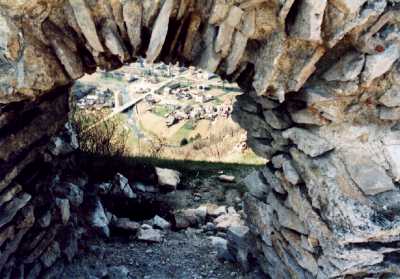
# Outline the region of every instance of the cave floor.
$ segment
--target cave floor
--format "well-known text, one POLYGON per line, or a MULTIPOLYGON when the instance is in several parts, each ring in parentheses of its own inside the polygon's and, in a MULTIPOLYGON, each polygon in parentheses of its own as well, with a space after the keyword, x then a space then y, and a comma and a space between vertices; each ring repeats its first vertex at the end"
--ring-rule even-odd
POLYGON ((229 278, 246 279, 259 279, 263 278, 260 272, 255 271, 245 274, 241 272, 238 266, 227 262, 223 262, 217 259, 217 254, 215 249, 205 234, 195 229, 189 229, 177 232, 170 231, 165 237, 163 242, 151 244, 134 240, 132 241, 118 237, 111 238, 108 242, 100 241, 94 241, 90 242, 88 251, 80 257, 75 259, 72 264, 66 267, 63 274, 62 279, 79 278, 110 278, 155 279, 198 279, 202 278, 217 279, 229 278), (116 268, 123 269, 129 271, 129 275, 125 276, 121 273, 117 273, 113 276, 109 274, 111 270, 116 268))
MULTIPOLYGON (((194 226, 179 230, 173 229, 164 230, 162 241, 157 243, 142 242, 132 235, 111 234, 110 239, 96 238, 87 240, 80 256, 74 259, 72 263, 65 268, 61 279, 77 278, 82 279, 98 279, 102 278, 115 279, 222 279, 228 278, 243 279, 259 279, 266 278, 256 266, 251 266, 250 272, 243 273, 238 264, 219 259, 217 249, 209 238, 215 236, 225 238, 225 232, 215 232, 211 233, 200 226, 194 226)), ((239 171, 231 170, 228 174, 233 174, 236 178, 236 183, 222 183, 218 178, 221 173, 215 170, 206 171, 206 175, 185 179, 182 185, 175 191, 165 194, 156 196, 157 204, 163 204, 172 210, 179 210, 192 209, 208 203, 234 208, 240 213, 242 207, 243 185, 241 181, 253 168, 245 169, 240 167, 239 171)), ((155 212, 164 217, 166 212, 155 212)))

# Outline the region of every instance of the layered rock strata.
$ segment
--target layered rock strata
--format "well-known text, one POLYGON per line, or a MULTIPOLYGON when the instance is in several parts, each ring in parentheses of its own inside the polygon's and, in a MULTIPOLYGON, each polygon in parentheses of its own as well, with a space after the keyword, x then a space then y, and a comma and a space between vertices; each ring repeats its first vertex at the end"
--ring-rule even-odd
MULTIPOLYGON (((41 239, 33 233, 39 217, 34 208, 36 199, 41 200, 45 192, 35 192, 30 179, 20 181, 18 177, 34 176, 40 169, 38 164, 32 164, 41 154, 41 149, 63 124, 67 113, 67 103, 60 91, 65 91, 70 82, 97 68, 113 69, 142 55, 150 62, 160 60, 198 66, 238 82, 248 93, 237 101, 236 119, 248 132, 248 143, 258 154, 271 160, 265 168, 248 179, 249 194, 245 202, 248 221, 257 244, 254 253, 267 274, 274 278, 339 278, 347 276, 377 278, 382 275, 398 275, 400 215, 398 207, 400 170, 400 112, 399 89, 400 63, 399 3, 395 0, 341 0, 323 1, 295 0, 268 1, 258 0, 136 0, 88 1, 84 0, 16 1, 0 0, 0 195, 1 199, 0 222, 1 267, 12 266, 3 262, 17 261, 20 269, 35 272, 40 255, 48 251, 51 255, 58 254, 57 244, 46 245, 32 256, 24 251, 24 244, 41 239)), ((50 239, 68 218, 60 215, 60 225, 51 226, 44 239, 50 239)), ((46 200, 49 205, 65 208, 67 202, 46 200)), ((40 265, 50 266, 53 261, 47 258, 40 265)))

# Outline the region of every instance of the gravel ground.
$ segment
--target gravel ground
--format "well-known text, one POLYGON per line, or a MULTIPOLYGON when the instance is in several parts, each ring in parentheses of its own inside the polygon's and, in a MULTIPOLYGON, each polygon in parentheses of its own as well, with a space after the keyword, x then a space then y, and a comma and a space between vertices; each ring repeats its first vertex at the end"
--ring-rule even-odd
POLYGON ((168 231, 162 243, 147 243, 134 240, 130 241, 125 238, 115 237, 106 242, 100 241, 93 241, 89 242, 88 251, 73 261, 71 265, 67 266, 63 274, 62 279, 80 278, 84 279, 105 278, 116 278, 121 279, 125 278, 136 279, 221 279, 225 278, 246 279, 260 279, 265 278, 257 271, 252 271, 247 274, 243 274, 236 265, 226 262, 222 262, 217 259, 215 250, 212 246, 206 235, 198 230, 191 229, 178 232, 168 231), (110 275, 110 270, 115 269, 115 267, 126 268, 129 272, 128 276, 118 275, 114 276, 110 275))
MULTIPOLYGON (((112 236, 109 240, 97 239, 91 239, 85 242, 87 246, 84 252, 65 268, 61 279, 94 279, 98 278, 119 279, 221 279, 229 278, 238 279, 259 279, 266 278, 261 272, 254 270, 246 274, 242 274, 239 267, 231 263, 218 261, 216 248, 212 245, 208 235, 202 229, 189 228, 179 231, 165 230, 162 243, 149 243, 140 241, 132 236, 112 236)), ((159 195, 160 202, 174 209, 195 208, 201 204, 208 202, 229 206, 238 206, 234 200, 241 197, 236 184, 225 184, 218 181, 215 177, 207 179, 194 179, 183 189, 164 195, 159 195), (235 195, 229 195, 230 191, 235 191, 235 195)))

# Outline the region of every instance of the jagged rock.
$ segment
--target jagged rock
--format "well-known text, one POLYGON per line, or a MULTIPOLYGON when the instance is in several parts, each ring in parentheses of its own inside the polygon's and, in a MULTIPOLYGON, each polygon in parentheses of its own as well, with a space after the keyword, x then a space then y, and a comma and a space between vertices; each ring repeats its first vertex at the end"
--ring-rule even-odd
POLYGON ((112 22, 108 21, 104 23, 100 31, 102 35, 102 36, 105 40, 105 46, 109 49, 112 54, 118 56, 121 62, 126 62, 129 58, 129 56, 120 36, 115 25, 112 22))
POLYGON ((309 132, 307 130, 299 128, 291 128, 286 130, 282 133, 283 137, 292 140, 297 146, 300 150, 312 157, 315 157, 323 154, 333 149, 334 145, 328 142, 327 140, 309 132))
POLYGON ((232 48, 227 58, 226 57, 227 63, 227 74, 231 74, 234 73, 238 66, 245 52, 245 49, 247 45, 247 37, 240 32, 241 31, 236 31, 233 37, 232 48))
POLYGON ((140 1, 125 1, 122 3, 123 7, 123 17, 131 44, 133 47, 135 52, 137 52, 139 48, 141 43, 142 13, 142 6, 140 1))
POLYGON ((154 227, 157 228, 165 230, 169 229, 171 226, 171 224, 167 221, 161 217, 157 215, 153 218, 152 222, 154 227))
POLYGON ((290 121, 287 117, 287 116, 275 110, 264 110, 263 114, 266 122, 273 128, 282 130, 287 128, 290 127, 291 122, 290 121))
POLYGON ((397 132, 387 136, 383 139, 384 146, 384 150, 387 160, 388 160, 391 167, 391 171, 396 181, 400 181, 400 163, 398 159, 400 155, 400 133, 398 130, 397 132))
POLYGON ((150 228, 143 228, 143 226, 139 229, 138 236, 138 240, 149 242, 161 242, 163 237, 162 235, 162 231, 156 229, 150 228))
POLYGON ((374 195, 395 189, 392 179, 387 175, 385 170, 377 164, 373 162, 368 158, 360 156, 355 156, 353 153, 353 156, 349 156, 346 162, 347 168, 352 178, 366 195, 374 195))
POLYGON ((385 94, 380 97, 379 102, 384 105, 388 107, 395 107, 400 106, 400 86, 395 86, 385 92, 385 94))
POLYGON ((208 215, 212 217, 217 217, 223 214, 227 213, 227 211, 226 206, 219 206, 215 204, 208 204, 206 205, 207 211, 207 215, 208 215))
POLYGON ((333 3, 338 9, 342 10, 351 14, 357 13, 361 7, 367 0, 334 0, 333 3))
POLYGON ((267 200, 268 205, 269 204, 275 209, 278 216, 279 223, 283 226, 287 228, 291 229, 303 234, 307 234, 307 230, 302 222, 299 218, 294 212, 280 204, 279 202, 273 193, 269 193, 267 200))
POLYGON ((74 150, 72 146, 67 143, 62 139, 59 137, 57 137, 53 139, 53 143, 51 147, 50 145, 50 151, 54 156, 65 155, 70 153, 74 150))
POLYGON ((108 182, 104 182, 100 183, 96 185, 95 186, 99 193, 100 194, 106 195, 107 194, 110 192, 113 186, 113 184, 108 182))
POLYGON ((235 260, 234 256, 230 254, 229 250, 228 249, 228 241, 225 239, 220 237, 214 236, 210 236, 209 238, 211 241, 212 245, 216 248, 217 252, 217 257, 222 260, 227 261, 234 262, 235 260))
POLYGON ((393 108, 381 107, 379 111, 379 115, 380 119, 385 120, 390 120, 395 121, 400 120, 400 107, 393 108))
POLYGON ((64 199, 56 198, 56 203, 60 211, 61 218, 64 225, 68 223, 69 220, 71 215, 70 208, 70 204, 68 199, 64 199))
POLYGON ((127 218, 118 218, 114 223, 113 221, 113 226, 118 229, 120 229, 131 232, 136 233, 140 227, 140 224, 131 220, 127 218))
POLYGON ((249 256, 250 250, 250 229, 246 226, 231 226, 228 230, 227 234, 228 244, 229 247, 232 247, 235 252, 235 257, 236 261, 240 264, 243 270, 248 271, 250 270, 249 256))
POLYGON ((259 171, 253 171, 252 173, 247 176, 246 177, 243 181, 249 192, 249 193, 258 198, 262 198, 268 193, 270 189, 268 185, 262 180, 261 175, 259 171))
POLYGON ((71 227, 68 227, 63 238, 61 239, 60 244, 61 251, 63 255, 67 258, 68 262, 71 262, 75 256, 78 252, 78 234, 73 226, 69 226, 71 227))
POLYGON ((321 27, 323 19, 324 12, 327 5, 327 1, 325 0, 314 1, 310 0, 302 1, 293 26, 290 32, 291 36, 306 40, 318 42, 322 41, 321 34, 321 27))
POLYGON ((366 58, 365 67, 362 74, 362 80, 368 85, 375 79, 386 73, 392 66, 395 61, 400 57, 400 53, 399 46, 394 44, 385 49, 385 51, 383 52, 371 55, 367 55, 366 58))
POLYGON ((277 192, 283 194, 287 193, 286 192, 283 188, 281 184, 277 178, 271 171, 268 167, 265 167, 261 169, 261 171, 264 177, 267 181, 269 185, 270 186, 277 192))
POLYGON ((52 217, 52 212, 50 211, 46 211, 38 220, 38 224, 43 228, 44 228, 48 227, 51 223, 52 217))
POLYGON ((215 52, 214 46, 214 42, 213 40, 216 35, 216 29, 213 25, 208 25, 206 31, 204 35, 204 43, 206 47, 204 51, 202 52, 199 64, 200 67, 210 72, 215 72, 219 65, 221 61, 221 59, 220 55, 215 52))
POLYGON ((328 123, 329 122, 322 117, 322 116, 317 113, 312 112, 307 109, 302 109, 304 110, 299 110, 294 112, 290 112, 290 115, 293 122, 300 124, 316 125, 321 126, 328 123))
POLYGON ((227 16, 230 9, 230 6, 227 4, 223 3, 215 2, 213 6, 212 10, 210 14, 209 23, 212 24, 217 24, 222 22, 226 17, 227 16))
POLYGON ((218 34, 215 41, 215 49, 216 53, 220 53, 222 57, 226 57, 229 53, 235 28, 240 22, 243 12, 241 9, 233 5, 230 9, 226 18, 219 27, 218 34))
POLYGON ((22 186, 18 184, 17 184, 5 190, 0 196, 0 206, 1 206, 7 202, 11 201, 14 197, 17 194, 22 191, 22 186))
POLYGON ((239 226, 244 225, 244 222, 239 214, 235 213, 228 213, 219 216, 213 221, 216 226, 217 229, 220 230, 224 231, 228 229, 233 226, 239 226))
POLYGON ((97 33, 94 21, 93 20, 91 12, 84 0, 70 0, 69 2, 73 10, 75 17, 76 21, 85 37, 92 48, 99 53, 105 51, 100 41, 100 39, 97 33))
POLYGON ((286 178, 290 183, 294 185, 298 184, 301 180, 301 179, 295 168, 290 160, 288 160, 284 162, 282 166, 283 168, 283 172, 286 178))
POLYGON ((176 190, 177 187, 180 182, 180 179, 181 175, 178 171, 156 167, 156 172, 158 179, 158 183, 161 187, 161 188, 169 191, 174 190, 176 190))
POLYGON ((111 193, 117 196, 124 197, 132 199, 137 197, 137 196, 133 191, 131 187, 127 178, 122 175, 118 173, 117 173, 114 178, 113 187, 111 191, 111 193))
POLYGON ((328 81, 349 81, 356 80, 360 74, 363 69, 365 61, 365 57, 363 54, 355 52, 349 52, 344 56, 326 72, 324 73, 323 78, 328 81))
POLYGON ((272 165, 273 163, 274 168, 278 169, 282 168, 283 163, 288 160, 288 156, 284 154, 280 154, 275 156, 271 159, 272 165))
POLYGON ((84 195, 83 191, 76 185, 72 183, 67 182, 65 183, 61 183, 55 187, 54 192, 58 197, 63 198, 68 200, 72 206, 77 208, 78 207, 83 203, 84 195))
POLYGON ((318 270, 318 266, 317 261, 313 255, 307 251, 304 250, 301 246, 301 237, 300 235, 288 230, 282 230, 282 234, 289 244, 289 250, 291 253, 296 259, 296 260, 300 266, 309 271, 313 276, 317 276, 318 270))
POLYGON ((149 63, 153 63, 160 53, 167 35, 169 24, 170 15, 172 11, 174 4, 174 0, 166 0, 162 7, 160 12, 153 27, 153 29, 148 49, 146 54, 146 58, 149 63))
POLYGON ((206 205, 202 205, 200 206, 194 210, 195 215, 199 218, 200 223, 204 223, 206 221, 207 213, 207 207, 206 205))
POLYGON ((183 229, 187 228, 191 226, 197 226, 205 221, 204 210, 202 209, 185 209, 179 211, 175 213, 175 227, 178 229, 183 229))
MULTIPOLYGON (((83 63, 78 55, 75 43, 71 40, 53 23, 49 20, 46 20, 42 25, 42 29, 45 35, 49 40, 51 45, 54 50, 56 55, 64 67, 69 76, 74 79, 77 79, 83 76, 84 72, 83 67, 83 63)), ((72 146, 71 146, 61 141, 57 141, 59 142, 55 142, 55 148, 52 153, 55 155, 58 154, 67 154, 73 150, 72 146)))
POLYGON ((24 207, 30 200, 32 196, 26 193, 22 193, 12 200, 6 204, 2 206, 0 212, 1 212, 0 217, 0 228, 11 221, 20 209, 24 207))
POLYGON ((51 267, 61 255, 61 252, 59 244, 57 241, 54 241, 46 250, 42 255, 41 258, 41 260, 44 266, 47 268, 51 267))
POLYGON ((99 199, 95 198, 92 202, 90 211, 88 215, 88 221, 91 226, 96 230, 100 232, 103 236, 109 237, 110 233, 109 226, 109 222, 106 216, 105 211, 101 202, 99 199))

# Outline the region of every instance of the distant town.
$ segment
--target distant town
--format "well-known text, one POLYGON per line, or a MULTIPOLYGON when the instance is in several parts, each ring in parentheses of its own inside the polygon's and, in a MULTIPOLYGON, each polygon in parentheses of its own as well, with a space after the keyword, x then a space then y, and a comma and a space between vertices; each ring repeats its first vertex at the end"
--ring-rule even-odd
POLYGON ((192 67, 187 68, 177 65, 155 64, 146 64, 143 60, 139 61, 112 72, 99 71, 91 75, 87 75, 78 81, 73 89, 73 98, 78 109, 94 113, 98 111, 108 111, 109 115, 104 117, 105 120, 118 115, 122 115, 125 128, 131 131, 131 145, 135 152, 143 153, 143 146, 148 145, 150 149, 154 149, 159 153, 159 148, 151 148, 157 143, 163 145, 173 157, 181 157, 208 160, 220 160, 223 156, 229 161, 242 157, 245 152, 251 153, 245 142, 245 130, 232 120, 233 104, 237 96, 242 93, 238 86, 224 81, 218 76, 203 70, 192 67), (219 150, 223 141, 226 150, 219 150), (187 145, 181 151, 182 145, 187 145))

